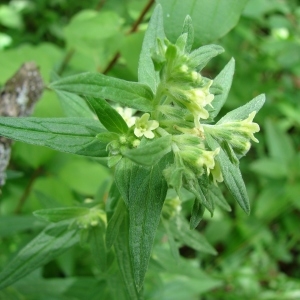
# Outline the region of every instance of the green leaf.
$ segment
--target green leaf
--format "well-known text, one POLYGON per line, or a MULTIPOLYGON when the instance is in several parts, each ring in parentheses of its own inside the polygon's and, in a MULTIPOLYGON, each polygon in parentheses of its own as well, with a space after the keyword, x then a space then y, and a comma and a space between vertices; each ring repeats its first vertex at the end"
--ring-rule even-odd
POLYGON ((228 113, 217 122, 217 124, 222 124, 228 122, 239 120, 243 120, 247 118, 251 112, 255 111, 258 112, 261 108, 263 105, 265 101, 265 95, 261 94, 246 104, 228 113))
POLYGON ((106 76, 99 73, 83 73, 76 75, 66 77, 51 83, 49 87, 57 91, 64 91, 78 94, 78 95, 97 98, 101 97, 121 104, 130 107, 147 112, 153 110, 151 101, 153 98, 153 94, 149 87, 143 84, 106 76))
POLYGON ((119 268, 121 272, 126 288, 128 296, 128 300, 140 300, 141 298, 138 291, 136 287, 134 272, 132 265, 132 253, 129 246, 129 221, 128 214, 125 209, 123 212, 124 217, 116 240, 114 246, 118 262, 119 268))
POLYGON ((134 149, 127 150, 122 153, 124 156, 129 158, 136 163, 142 165, 146 166, 150 166, 154 165, 164 156, 169 152, 171 151, 172 136, 170 135, 166 135, 168 136, 161 137, 134 149))
POLYGON ((218 187, 213 184, 211 184, 208 188, 208 197, 216 204, 225 210, 229 212, 231 211, 231 208, 224 197, 219 187, 218 187))
POLYGON ((125 121, 124 120, 117 111, 108 104, 104 99, 98 98, 88 97, 87 100, 90 105, 93 109, 97 116, 99 120, 106 129, 111 132, 118 133, 127 133, 128 129, 128 127, 125 121))
POLYGON ((78 242, 78 237, 75 230, 69 230, 69 223, 52 224, 48 226, 35 238, 26 245, 4 268, 0 274, 0 289, 1 289, 12 284, 36 269, 44 265, 54 258, 58 256, 78 242))
POLYGON ((215 95, 215 97, 211 104, 212 104, 213 108, 207 105, 207 109, 209 113, 209 118, 212 120, 216 117, 224 104, 227 98, 229 91, 231 87, 233 77, 235 66, 235 62, 233 58, 229 61, 229 62, 218 75, 214 80, 214 85, 219 85, 222 89, 222 93, 217 95, 215 95))
POLYGON ((117 237, 122 223, 124 218, 124 212, 126 209, 124 202, 121 198, 118 201, 116 208, 113 214, 109 220, 107 225, 106 234, 106 243, 107 249, 110 249, 113 245, 117 237))
POLYGON ((227 33, 236 25, 243 10, 248 0, 204 0, 200 1, 194 0, 187 0, 183 1, 173 0, 159 0, 158 3, 162 4, 163 10, 166 36, 173 42, 175 41, 180 34, 181 28, 177 25, 183 23, 186 15, 190 15, 193 21, 195 34, 195 47, 199 47, 200 45, 207 44, 218 39, 227 33))
POLYGON ((198 225, 202 219, 205 211, 205 206, 201 203, 197 197, 196 197, 194 202, 191 214, 190 223, 190 229, 195 229, 198 225))
POLYGON ((104 272, 107 270, 107 254, 105 242, 105 233, 104 224, 99 225, 101 226, 91 227, 89 230, 89 242, 92 256, 95 262, 101 271, 104 272))
POLYGON ((199 233, 199 232, 195 230, 191 230, 188 222, 182 215, 178 215, 177 217, 171 220, 170 221, 170 229, 174 237, 180 241, 181 243, 190 247, 197 251, 198 251, 215 255, 217 253, 213 247, 208 243, 204 236, 199 233))
POLYGON ((63 207, 61 208, 45 209, 34 211, 33 214, 40 219, 45 220, 49 222, 56 223, 65 220, 74 218, 88 214, 90 210, 88 208, 80 207, 63 207))
POLYGON ((31 215, 15 215, 9 216, 1 215, 0 222, 0 238, 5 237, 12 236, 20 232, 30 230, 34 230, 45 227, 44 226, 44 222, 41 222, 31 215))
POLYGON ((295 157, 296 153, 292 142, 292 137, 286 133, 279 127, 277 123, 276 123, 270 119, 266 119, 264 128, 266 132, 266 140, 268 152, 271 158, 280 164, 283 162, 286 163, 292 162, 295 157))
POLYGON ((166 196, 167 188, 167 184, 162 174, 168 160, 165 156, 161 161, 154 166, 150 168, 143 167, 135 164, 126 158, 121 160, 117 165, 115 175, 116 184, 127 205, 129 213, 130 224, 129 229, 129 242, 135 281, 137 288, 141 290, 147 268, 156 231, 159 223, 162 207, 166 196))
POLYGON ((62 91, 56 91, 56 93, 60 102, 64 112, 67 117, 82 117, 93 118, 93 114, 86 103, 85 102, 81 97, 73 93, 66 92, 62 91))
POLYGON ((190 59, 189 64, 192 68, 196 68, 198 70, 196 71, 201 71, 207 64, 212 58, 224 52, 224 49, 220 46, 212 44, 210 45, 206 45, 199 48, 190 53, 189 57, 190 59))
POLYGON ((185 33, 187 34, 187 42, 185 46, 185 50, 188 54, 191 51, 194 40, 194 29, 192 24, 192 20, 190 16, 188 15, 187 15, 184 21, 182 32, 182 34, 185 33))
POLYGON ((163 20, 162 9, 160 5, 157 5, 155 9, 149 22, 147 30, 143 41, 142 50, 140 55, 138 72, 138 76, 139 82, 146 84, 151 88, 154 93, 155 93, 157 86, 159 82, 159 77, 158 72, 155 71, 151 56, 151 52, 156 48, 157 40, 158 38, 163 39, 165 38, 164 30, 163 25, 163 20))
POLYGON ((32 144, 48 147, 59 151, 95 157, 106 156, 107 154, 105 149, 106 145, 100 142, 95 136, 99 133, 105 131, 99 122, 92 119, 82 118, 24 118, 2 117, 0 119, 0 132, 2 136, 12 139, 32 144))
POLYGON ((225 184, 231 193, 234 198, 245 212, 250 215, 250 205, 245 185, 239 167, 232 163, 217 141, 212 138, 209 133, 205 132, 206 140, 212 151, 219 147, 221 152, 215 157, 216 161, 219 162, 224 180, 225 184))

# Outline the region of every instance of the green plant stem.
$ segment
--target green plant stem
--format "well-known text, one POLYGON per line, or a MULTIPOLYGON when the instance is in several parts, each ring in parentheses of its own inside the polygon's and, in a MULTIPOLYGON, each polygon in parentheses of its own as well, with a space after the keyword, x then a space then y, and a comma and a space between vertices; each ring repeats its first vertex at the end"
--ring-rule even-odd
POLYGON ((20 213, 23 206, 27 198, 31 191, 33 185, 35 181, 43 172, 43 171, 42 167, 38 167, 33 173, 26 187, 26 188, 23 193, 19 200, 16 208, 14 212, 16 213, 14 214, 18 214, 20 213))

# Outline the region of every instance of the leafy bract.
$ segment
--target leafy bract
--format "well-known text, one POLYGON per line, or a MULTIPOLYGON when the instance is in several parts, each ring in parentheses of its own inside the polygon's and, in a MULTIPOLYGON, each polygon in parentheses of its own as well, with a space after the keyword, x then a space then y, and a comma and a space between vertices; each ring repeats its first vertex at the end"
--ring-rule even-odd
POLYGON ((153 98, 153 94, 150 88, 146 85, 139 83, 127 81, 120 79, 106 76, 99 73, 89 73, 89 72, 63 78, 51 83, 49 87, 57 91, 64 91, 74 93, 83 96, 99 98, 104 98, 121 104, 133 108, 143 111, 152 111, 152 105, 151 101, 153 98))
POLYGON ((161 137, 152 141, 149 142, 144 145, 137 148, 124 151, 122 154, 138 164, 146 166, 150 166, 154 165, 165 155, 169 152, 171 151, 172 136, 170 135, 166 135, 168 136, 161 137))
POLYGON ((224 52, 224 50, 221 46, 212 44, 213 45, 206 45, 199 48, 190 53, 189 57, 190 59, 190 66, 197 69, 197 71, 201 71, 207 64, 212 58, 224 52))
POLYGON ((70 230, 68 223, 62 222, 64 223, 52 224, 48 226, 35 238, 26 245, 0 273, 0 289, 12 284, 34 270, 44 265, 54 258, 61 254, 78 242, 78 237, 75 230, 70 230))
POLYGON ((234 59, 232 58, 219 74, 218 74, 214 80, 214 85, 216 85, 222 88, 222 90, 221 94, 215 95, 214 99, 211 103, 213 107, 207 106, 207 110, 209 111, 209 119, 213 120, 218 114, 219 113, 227 98, 231 86, 234 73, 235 63, 234 59))
POLYGON ((231 193, 233 197, 247 214, 250 214, 250 205, 245 185, 239 167, 232 163, 217 141, 212 137, 209 133, 205 132, 206 140, 211 150, 215 150, 216 148, 220 148, 220 152, 215 158, 220 165, 225 184, 231 193))
POLYGON ((126 158, 122 159, 117 165, 115 173, 115 180, 118 188, 128 208, 130 224, 129 227, 129 244, 134 275, 135 283, 138 289, 142 287, 149 260, 154 239, 157 227, 159 223, 161 210, 166 196, 167 188, 167 184, 162 174, 167 162, 167 158, 165 156, 161 161, 152 167, 143 167, 136 164, 126 158))
POLYGON ((116 110, 111 107, 104 99, 98 98, 88 97, 87 100, 91 107, 92 107, 98 118, 102 124, 108 131, 118 133, 125 133, 128 131, 128 127, 126 123, 116 110))
POLYGON ((153 92, 155 92, 159 81, 159 77, 158 72, 155 71, 151 56, 151 52, 155 49, 157 42, 157 38, 163 39, 165 37, 163 25, 163 15, 161 6, 158 4, 153 13, 147 28, 143 42, 142 49, 139 60, 138 76, 139 82, 146 84, 151 88, 153 92))
POLYGON ((228 113, 217 122, 217 125, 232 121, 236 121, 246 119, 249 115, 250 113, 254 111, 258 112, 261 108, 263 105, 265 101, 265 95, 261 94, 246 104, 228 113))
POLYGON ((188 15, 187 15, 184 21, 183 30, 182 28, 182 33, 186 33, 187 34, 187 38, 185 47, 185 51, 188 53, 191 51, 194 40, 194 29, 192 24, 192 20, 190 16, 188 15))
POLYGON ((0 134, 5 137, 35 145, 46 146, 59 151, 95 157, 106 156, 107 154, 105 149, 106 145, 100 142, 96 137, 97 134, 106 131, 97 120, 85 118, 24 118, 2 117, 0 119, 0 134))

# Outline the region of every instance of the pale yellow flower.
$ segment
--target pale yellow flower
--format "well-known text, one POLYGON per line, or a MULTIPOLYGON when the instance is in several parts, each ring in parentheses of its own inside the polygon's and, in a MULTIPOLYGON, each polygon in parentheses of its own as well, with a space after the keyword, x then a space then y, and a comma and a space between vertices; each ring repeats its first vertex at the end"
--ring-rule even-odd
POLYGON ((134 134, 138 137, 140 137, 145 136, 145 137, 150 139, 154 138, 154 134, 152 131, 159 127, 159 123, 155 120, 151 120, 149 121, 150 114, 148 113, 146 113, 141 116, 141 117, 136 119, 135 124, 134 134))

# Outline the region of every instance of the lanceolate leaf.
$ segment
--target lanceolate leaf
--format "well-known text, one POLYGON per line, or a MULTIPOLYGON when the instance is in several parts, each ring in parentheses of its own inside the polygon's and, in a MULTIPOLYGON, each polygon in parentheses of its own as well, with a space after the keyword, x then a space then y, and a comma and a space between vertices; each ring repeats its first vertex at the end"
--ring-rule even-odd
POLYGON ((118 262, 119 268, 121 272, 126 288, 127 296, 126 294, 128 300, 140 300, 141 298, 138 291, 136 287, 134 272, 132 265, 132 253, 129 244, 129 223, 128 214, 125 209, 123 212, 124 217, 118 234, 114 246, 118 262))
POLYGON ((38 236, 26 245, 0 273, 0 289, 12 284, 36 269, 44 265, 54 258, 61 254, 78 242, 78 237, 75 230, 70 230, 69 223, 61 223, 47 226, 38 236))
POLYGON ((144 84, 122 80, 117 78, 109 77, 99 73, 84 73, 76 75, 63 78, 51 83, 50 88, 51 88, 57 91, 64 91, 74 93, 83 96, 99 98, 104 98, 121 104, 130 107, 147 112, 152 110, 152 105, 151 101, 153 98, 153 94, 150 88, 144 84))
POLYGON ((87 97, 87 100, 90 105, 93 109, 98 117, 98 118, 102 124, 108 131, 118 133, 125 133, 128 131, 128 127, 125 121, 124 120, 115 109, 110 106, 106 101, 106 100, 99 98, 87 97))
POLYGON ((233 76, 234 75, 235 63, 234 59, 232 58, 229 62, 218 75, 214 80, 214 84, 221 87, 222 89, 222 93, 215 96, 215 97, 211 104, 212 104, 213 108, 209 106, 207 106, 207 110, 209 111, 210 119, 213 120, 218 114, 225 102, 227 98, 229 91, 231 87, 233 76))
POLYGON ((167 189, 167 185, 162 174, 167 162, 167 158, 165 156, 161 161, 154 166, 150 168, 143 167, 135 164, 128 159, 123 159, 118 164, 116 168, 115 177, 117 186, 128 207, 130 224, 129 229, 129 243, 134 274, 135 282, 138 289, 142 288, 143 283, 149 260, 154 239, 157 227, 159 223, 161 210, 166 196, 167 189))
POLYGON ((206 45, 199 48, 195 50, 189 55, 190 59, 190 65, 195 68, 199 71, 201 71, 207 64, 212 58, 224 52, 224 49, 220 46, 212 44, 213 45, 206 45))
POLYGON ((93 118, 93 114, 92 112, 84 100, 79 96, 73 93, 66 92, 62 91, 56 91, 56 93, 60 102, 64 112, 67 117, 82 117, 93 118))
POLYGON ((190 16, 188 15, 187 15, 184 21, 183 30, 182 28, 182 33, 187 33, 187 42, 185 48, 185 50, 188 54, 191 51, 194 40, 194 31, 192 23, 192 20, 190 16))
POLYGON ((164 39, 165 36, 163 26, 163 20, 162 9, 159 4, 155 9, 153 13, 146 32, 145 35, 139 60, 138 76, 139 82, 146 84, 151 88, 153 92, 155 92, 159 79, 158 73, 155 71, 151 56, 151 51, 155 50, 157 39, 158 38, 164 39))
POLYGON ((39 218, 47 221, 50 222, 56 223, 61 221, 78 217, 88 214, 90 210, 88 208, 82 207, 61 207, 63 208, 44 209, 33 212, 34 215, 39 218))
POLYGON ((216 254, 215 250, 199 232, 195 230, 191 230, 187 220, 186 220, 183 216, 179 215, 170 221, 170 229, 174 237, 182 243, 198 251, 212 254, 216 254))
POLYGON ((106 145, 100 142, 96 137, 97 134, 105 131, 105 130, 98 121, 86 118, 24 118, 2 117, 0 120, 0 134, 8 138, 32 144, 50 147, 58 151, 96 157, 102 156, 106 156, 107 154, 105 149, 106 145))
POLYGON ((245 212, 250 215, 250 205, 245 185, 239 167, 232 163, 226 154, 216 140, 207 133, 205 133, 207 143, 211 150, 214 150, 219 147, 221 152, 217 155, 215 159, 220 163, 221 169, 222 174, 226 185, 229 190, 234 198, 245 212))
POLYGON ((258 112, 261 108, 263 105, 265 101, 265 95, 261 94, 246 104, 228 113, 217 122, 217 124, 221 124, 232 121, 241 120, 246 119, 249 115, 250 113, 254 111, 258 112))
POLYGON ((171 151, 171 146, 172 138, 171 134, 166 136, 162 137, 150 142, 143 146, 130 150, 123 152, 123 155, 129 158, 138 164, 146 166, 150 166, 154 165, 165 155, 169 152, 171 151))

